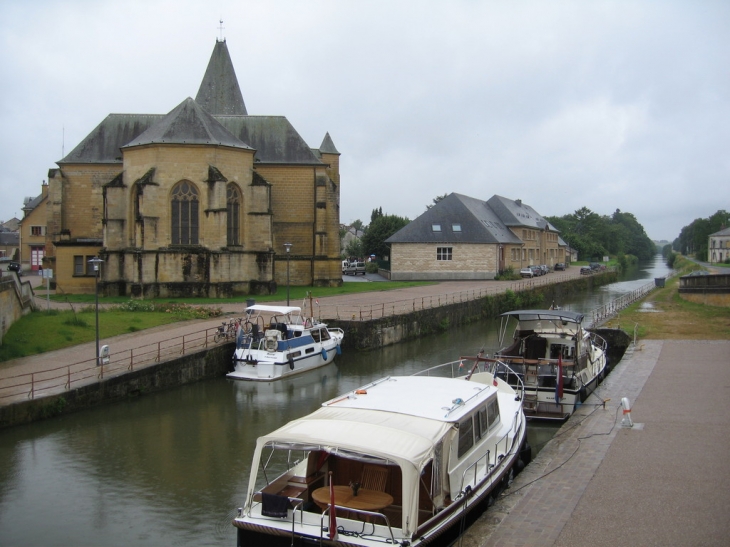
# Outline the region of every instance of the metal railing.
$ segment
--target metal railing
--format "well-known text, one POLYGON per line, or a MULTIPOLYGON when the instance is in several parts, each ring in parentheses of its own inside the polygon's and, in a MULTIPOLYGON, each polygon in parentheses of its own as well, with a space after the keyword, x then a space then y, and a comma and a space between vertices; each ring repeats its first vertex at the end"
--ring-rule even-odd
POLYGON ((130 371, 136 370, 184 355, 204 350, 214 344, 214 337, 219 328, 213 327, 204 330, 159 341, 127 350, 115 351, 109 359, 102 359, 102 364, 96 366, 96 357, 74 363, 51 368, 41 371, 7 376, 0 379, 0 405, 5 405, 22 400, 57 394, 112 377, 118 376, 130 371))
POLYGON ((559 274, 552 273, 548 276, 543 276, 510 282, 493 282, 492 286, 435 295, 429 295, 425 296, 379 303, 370 305, 354 304, 328 304, 323 301, 312 314, 316 313, 318 318, 325 321, 329 319, 357 321, 367 321, 445 306, 477 300, 490 296, 504 293, 508 290, 515 292, 529 290, 536 287, 577 279, 577 276, 563 273, 559 274))

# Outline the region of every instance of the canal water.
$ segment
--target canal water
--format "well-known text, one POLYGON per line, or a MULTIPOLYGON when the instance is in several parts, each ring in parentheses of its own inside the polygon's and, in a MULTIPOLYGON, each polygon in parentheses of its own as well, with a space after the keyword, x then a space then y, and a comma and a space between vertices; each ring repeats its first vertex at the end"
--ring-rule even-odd
MULTIPOLYGON (((98 545, 102 546, 213 545, 235 546, 235 529, 229 524, 241 504, 256 438, 287 422, 315 410, 322 401, 386 375, 411 373, 484 350, 491 352, 497 347, 498 321, 486 321, 446 333, 365 353, 345 352, 332 365, 292 379, 263 384, 217 379, 0 432, 0 545, 98 545)), ((669 272, 659 260, 637 267, 614 284, 558 305, 577 311, 588 311, 669 272)), ((530 423, 529 432, 532 448, 537 451, 553 434, 556 427, 530 423)))

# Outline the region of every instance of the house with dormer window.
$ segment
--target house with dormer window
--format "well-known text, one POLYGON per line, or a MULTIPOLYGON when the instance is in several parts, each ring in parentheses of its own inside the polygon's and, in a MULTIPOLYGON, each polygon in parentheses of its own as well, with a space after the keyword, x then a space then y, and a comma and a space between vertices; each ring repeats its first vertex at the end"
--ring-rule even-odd
POLYGON ((467 280, 494 279, 497 274, 509 268, 517 271, 525 266, 542 264, 549 265, 566 261, 565 250, 567 246, 559 236, 559 232, 534 209, 520 200, 513 200, 497 195, 485 201, 453 192, 385 241, 390 244, 391 280, 467 280))

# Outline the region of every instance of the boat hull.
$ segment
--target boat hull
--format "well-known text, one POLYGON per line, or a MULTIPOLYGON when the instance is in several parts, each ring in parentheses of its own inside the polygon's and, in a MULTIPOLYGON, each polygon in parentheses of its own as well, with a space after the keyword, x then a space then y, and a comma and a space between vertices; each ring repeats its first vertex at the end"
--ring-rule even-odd
POLYGON ((289 360, 287 352, 267 352, 257 351, 248 353, 251 357, 247 360, 238 358, 238 350, 234 356, 234 370, 227 374, 228 378, 239 380, 268 382, 303 373, 326 365, 332 362, 339 351, 339 339, 333 339, 315 348, 309 354, 289 360))

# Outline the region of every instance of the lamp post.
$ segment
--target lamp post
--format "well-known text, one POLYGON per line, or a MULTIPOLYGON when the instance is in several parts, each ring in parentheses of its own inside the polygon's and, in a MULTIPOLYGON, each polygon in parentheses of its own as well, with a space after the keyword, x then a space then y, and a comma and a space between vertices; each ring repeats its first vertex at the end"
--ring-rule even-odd
POLYGON ((96 342, 96 366, 100 365, 99 331, 99 317, 98 313, 99 309, 98 302, 98 283, 100 267, 100 264, 104 262, 103 260, 97 257, 94 257, 87 262, 93 266, 95 279, 95 298, 96 342))
POLYGON ((287 284, 287 307, 290 303, 290 295, 289 291, 290 283, 290 252, 292 245, 291 243, 285 243, 284 246, 286 250, 287 258, 287 280, 286 278, 287 284))

